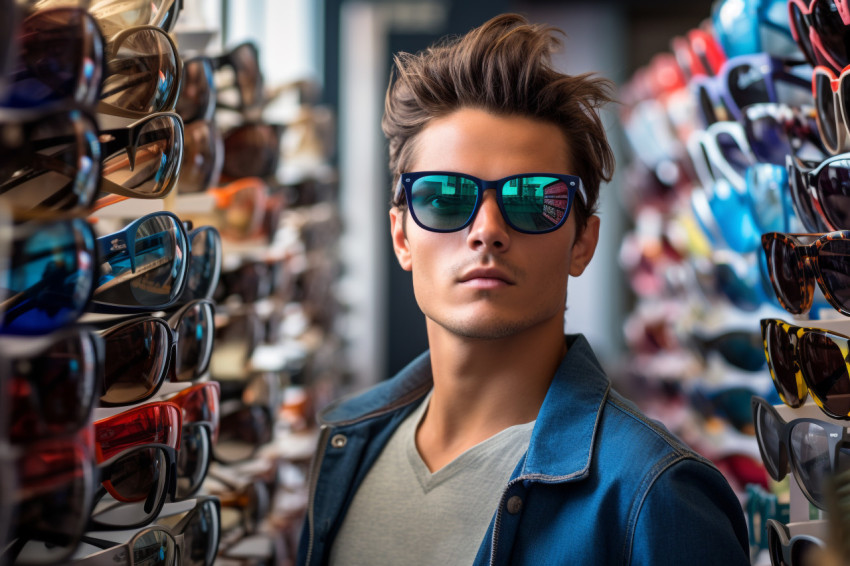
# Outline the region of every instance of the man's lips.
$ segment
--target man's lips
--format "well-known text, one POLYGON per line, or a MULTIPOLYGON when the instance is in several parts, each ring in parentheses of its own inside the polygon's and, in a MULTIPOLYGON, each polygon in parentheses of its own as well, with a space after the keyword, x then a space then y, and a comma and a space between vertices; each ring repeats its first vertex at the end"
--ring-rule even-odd
POLYGON ((464 273, 459 279, 459 283, 468 283, 485 284, 483 283, 512 285, 516 282, 503 270, 496 268, 474 268, 464 273))

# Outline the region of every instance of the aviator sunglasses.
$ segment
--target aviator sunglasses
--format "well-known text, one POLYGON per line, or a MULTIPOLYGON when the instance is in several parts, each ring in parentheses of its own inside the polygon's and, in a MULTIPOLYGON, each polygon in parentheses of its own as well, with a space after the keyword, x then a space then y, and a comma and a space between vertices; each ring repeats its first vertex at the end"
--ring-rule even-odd
POLYGON ((578 176, 549 173, 527 173, 490 181, 461 173, 429 171, 427 172, 401 173, 393 201, 399 204, 403 193, 414 221, 424 230, 443 233, 459 231, 469 225, 482 205, 484 192, 488 189, 495 189, 497 202, 504 219, 510 227, 522 233, 539 234, 550 232, 560 227, 567 219, 577 191, 585 203, 588 199, 581 180, 578 176))

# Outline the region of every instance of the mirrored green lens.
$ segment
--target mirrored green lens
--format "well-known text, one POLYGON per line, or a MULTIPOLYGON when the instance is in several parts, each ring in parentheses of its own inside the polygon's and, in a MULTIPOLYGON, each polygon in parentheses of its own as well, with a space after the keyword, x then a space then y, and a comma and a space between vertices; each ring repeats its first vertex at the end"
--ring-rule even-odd
POLYGON ((429 175, 416 179, 411 188, 411 200, 409 204, 413 214, 420 223, 433 230, 448 231, 460 229, 469 219, 474 209, 478 191, 477 185, 470 179, 459 176, 447 175, 429 175))
POLYGON ((507 219, 514 227, 520 230, 530 232, 545 232, 559 225, 568 213, 570 204, 569 193, 569 188, 565 182, 555 177, 539 176, 515 177, 501 186, 502 200, 507 219))

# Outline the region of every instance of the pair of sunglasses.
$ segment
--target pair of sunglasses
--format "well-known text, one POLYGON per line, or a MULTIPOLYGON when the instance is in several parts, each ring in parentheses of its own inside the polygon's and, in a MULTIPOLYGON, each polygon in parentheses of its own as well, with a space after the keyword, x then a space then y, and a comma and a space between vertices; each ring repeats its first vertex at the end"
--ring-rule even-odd
POLYGON ((226 131, 223 135, 223 142, 224 154, 221 175, 226 180, 231 181, 245 177, 257 177, 264 178, 273 177, 277 170, 280 159, 281 149, 281 140, 285 127, 279 124, 272 124, 261 122, 247 122, 226 131))
POLYGON ((844 153, 827 158, 819 164, 810 163, 813 167, 800 167, 805 164, 798 160, 789 160, 794 169, 792 183, 798 183, 794 190, 798 194, 795 202, 800 202, 804 212, 800 214, 801 219, 807 218, 808 224, 828 228, 820 231, 842 230, 846 227, 850 228, 850 153, 844 153))
MULTIPOLYGON (((778 566, 804 566, 818 562, 815 556, 819 555, 827 547, 823 538, 809 534, 799 534, 792 537, 788 526, 774 519, 769 519, 766 524, 767 532, 767 543, 771 564, 778 566)), ((814 521, 807 523, 807 527, 822 530, 827 521, 814 521)))
POLYGON ((89 420, 100 393, 103 381, 104 343, 97 334, 83 327, 72 326, 44 337, 0 337, 0 370, 7 376, 4 385, 8 393, 9 405, 3 416, 9 426, 9 439, 12 443, 20 445, 42 438, 70 435, 81 429, 89 420))
POLYGON ((697 331, 688 334, 687 342, 704 359, 714 354, 718 355, 727 362, 737 368, 750 372, 758 371, 764 368, 765 363, 761 338, 758 332, 754 332, 743 330, 729 330, 710 335, 697 331))
POLYGON ((788 234, 773 232, 762 234, 762 245, 767 265, 768 275, 777 299, 783 308, 793 314, 805 314, 812 308, 815 282, 829 305, 846 316, 850 316, 850 231, 837 231, 823 234, 788 234))
POLYGON ((766 53, 757 53, 732 57, 725 62, 716 76, 697 76, 690 81, 689 86, 694 94, 700 116, 705 126, 721 121, 742 119, 742 109, 752 104, 771 102, 779 102, 794 106, 800 106, 811 103, 811 77, 800 71, 794 72, 800 63, 795 61, 774 57, 766 53))
POLYGON ((581 180, 578 176, 549 173, 527 173, 490 181, 461 173, 433 171, 401 173, 395 192, 394 202, 396 206, 402 204, 402 196, 416 224, 424 230, 443 233, 459 231, 470 225, 483 202, 484 190, 495 189, 498 206, 507 224, 519 233, 540 234, 556 230, 566 221, 577 193, 581 196, 582 202, 587 202, 587 197, 581 180))
POLYGON ((809 418, 794 419, 789 422, 784 421, 774 407, 756 395, 751 400, 757 440, 761 456, 768 474, 776 481, 780 481, 791 471, 804 495, 818 509, 825 509, 827 504, 824 489, 826 479, 850 469, 850 434, 845 427, 821 420, 809 418))
POLYGON ((828 416, 838 419, 850 419, 850 364, 846 361, 850 353, 850 337, 829 329, 793 325, 778 319, 764 319, 760 321, 764 353, 774 385, 783 403, 793 408, 802 407, 810 393, 817 406, 828 416))
POLYGON ((742 111, 742 123, 750 149, 758 162, 784 166, 787 154, 800 155, 825 155, 826 151, 818 127, 819 113, 810 107, 794 107, 777 103, 759 103, 745 107, 742 111))
MULTIPOLYGON (((788 179, 789 192, 796 214, 805 230, 812 233, 819 233, 831 231, 820 203, 820 197, 817 193, 820 183, 815 179, 808 178, 807 174, 811 172, 821 164, 822 160, 812 161, 806 161, 789 154, 786 158, 786 168, 788 179)), ((826 179, 822 185, 827 191, 831 191, 833 187, 832 181, 826 179)), ((827 170, 826 166, 823 170, 827 170)))
POLYGON ((3 151, 0 161, 0 196, 17 212, 92 209, 99 192, 107 192, 117 196, 153 199, 164 198, 173 188, 183 159, 184 147, 184 126, 178 115, 171 112, 152 113, 128 125, 102 115, 100 128, 92 115, 78 108, 45 113, 0 111, 0 147, 3 151))
POLYGON ((850 13, 846 0, 788 0, 789 19, 792 35, 805 57, 811 65, 826 65, 837 73, 850 63, 850 13))
POLYGON ((172 504, 166 505, 160 518, 154 524, 147 526, 135 533, 128 540, 126 533, 90 532, 81 537, 81 548, 76 555, 84 555, 74 564, 94 566, 104 564, 135 566, 168 566, 179 565, 212 566, 218 552, 221 530, 221 512, 219 499, 209 496, 199 496, 194 501, 194 506, 185 511, 183 505, 172 504))
POLYGON ((178 405, 183 410, 183 420, 180 446, 177 455, 177 477, 175 501, 185 499, 195 494, 201 487, 208 472, 212 458, 212 446, 217 441, 219 433, 221 388, 219 383, 213 380, 193 385, 168 398, 167 401, 178 405))
POLYGON ((131 405, 148 400, 158 392, 165 381, 174 382, 185 382, 197 379, 205 373, 209 365, 215 331, 214 326, 214 307, 212 302, 206 299, 199 299, 188 303, 166 317, 143 315, 111 326, 102 331, 101 336, 105 346, 103 369, 103 389, 100 395, 100 405, 105 407, 131 405))
POLYGON ((211 58, 212 65, 216 73, 218 94, 217 107, 244 112, 259 109, 265 103, 264 86, 264 78, 260 68, 258 47, 252 42, 243 42, 222 54, 211 58))

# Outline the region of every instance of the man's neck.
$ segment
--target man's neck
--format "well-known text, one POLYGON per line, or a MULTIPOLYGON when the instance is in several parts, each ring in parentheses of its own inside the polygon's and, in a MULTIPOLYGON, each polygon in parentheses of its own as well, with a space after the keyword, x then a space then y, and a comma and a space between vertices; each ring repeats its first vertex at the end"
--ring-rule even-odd
POLYGON ((417 432, 417 446, 424 461, 432 471, 438 470, 469 448, 511 426, 535 420, 548 390, 552 378, 566 351, 562 327, 542 326, 505 339, 491 340, 474 340, 457 336, 429 322, 428 330, 434 389, 428 410, 417 432))

